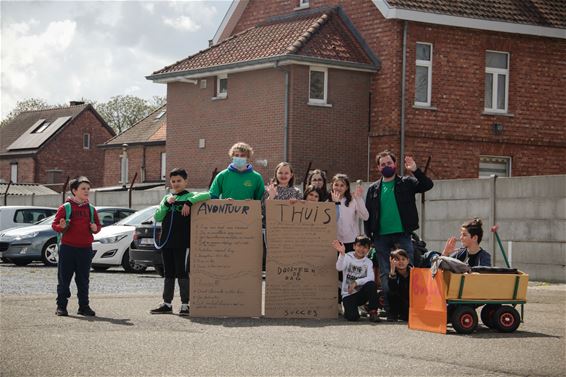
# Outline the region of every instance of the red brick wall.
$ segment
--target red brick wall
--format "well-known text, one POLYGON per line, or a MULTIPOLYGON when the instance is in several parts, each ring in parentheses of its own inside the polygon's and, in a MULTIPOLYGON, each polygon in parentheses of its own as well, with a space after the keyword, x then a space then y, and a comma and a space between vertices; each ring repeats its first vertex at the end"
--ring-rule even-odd
POLYGON ((189 175, 189 186, 194 187, 208 187, 212 172, 217 167, 219 171, 226 168, 229 162, 228 151, 233 144, 239 141, 247 142, 255 149, 254 160, 268 160, 268 168, 255 165, 254 168, 263 175, 264 179, 271 175, 273 169, 283 158, 284 80, 283 72, 273 69, 228 75, 228 95, 226 99, 213 100, 215 83, 215 77, 207 77, 207 89, 200 89, 200 85, 181 83, 168 83, 167 156, 167 172, 176 166, 188 169, 189 175), (198 148, 199 139, 205 139, 205 149, 198 148))
POLYGON ((18 179, 17 183, 34 183, 35 165, 34 159, 31 157, 24 157, 22 158, 4 158, 0 160, 0 178, 4 180, 6 183, 10 181, 11 177, 11 163, 18 163, 18 179))
MULTIPOLYGON (((566 83, 565 78, 566 44, 563 40, 423 24, 410 22, 408 27, 407 50, 406 134, 405 149, 407 154, 413 154, 420 165, 424 165, 428 156, 432 156, 431 172, 437 179, 478 177, 480 155, 498 155, 512 157, 512 175, 566 174, 566 167, 558 162, 566 152, 566 136, 563 115, 566 111, 566 83), (483 115, 485 59, 485 50, 510 52, 509 116, 483 115), (416 41, 433 43, 432 105, 436 110, 413 109, 416 41), (504 131, 498 137, 491 132, 491 125, 496 122, 504 125, 504 131)), ((377 177, 373 161, 376 153, 388 147, 398 154, 400 149, 400 125, 403 21, 385 20, 371 0, 310 0, 311 8, 323 5, 340 5, 381 62, 381 69, 372 79, 371 133, 373 137, 371 143, 372 179, 377 177)), ((292 12, 296 5, 294 1, 272 0, 250 0, 234 33, 244 30, 271 16, 292 12)))
MULTIPOLYGON (((160 177, 161 159, 161 153, 165 151, 165 145, 152 145, 148 146, 136 145, 131 145, 127 147, 128 159, 128 182, 131 183, 137 171, 136 183, 147 182, 154 182, 161 181, 160 177), (145 149, 145 180, 142 181, 142 170, 144 147, 145 149)), ((123 152, 122 147, 113 147, 111 148, 104 148, 105 163, 104 186, 113 186, 120 185, 120 156, 123 152)))
POLYGON ((72 123, 67 125, 44 146, 37 155, 36 175, 34 181, 38 183, 48 183, 47 170, 54 169, 62 170, 61 176, 63 184, 67 176, 74 177, 80 175, 84 175, 88 177, 94 187, 102 186, 104 170, 104 152, 95 146, 103 143, 112 137, 110 131, 102 125, 98 118, 91 111, 87 110, 81 113, 72 123), (91 133, 91 149, 83 149, 83 133, 91 133))
POLYGON ((359 179, 367 180, 367 153, 368 133, 368 113, 370 74, 352 71, 328 69, 328 102, 333 107, 321 107, 308 105, 309 85, 309 66, 293 66, 291 80, 290 133, 290 158, 296 171, 301 176, 296 179, 302 181, 309 162, 312 161, 312 168, 319 168, 325 170, 331 176, 339 172, 348 174, 351 180, 359 179))

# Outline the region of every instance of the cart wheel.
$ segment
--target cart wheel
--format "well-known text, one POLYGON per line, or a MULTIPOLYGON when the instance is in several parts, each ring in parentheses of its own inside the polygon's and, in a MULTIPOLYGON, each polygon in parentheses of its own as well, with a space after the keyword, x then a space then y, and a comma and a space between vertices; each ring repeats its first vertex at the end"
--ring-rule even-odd
POLYGON ((495 328, 495 325, 494 320, 496 311, 502 306, 499 304, 486 304, 482 309, 480 314, 482 323, 489 328, 495 328))
POLYGON ((515 331, 519 327, 520 323, 520 316, 517 310, 510 306, 501 306, 495 313, 494 324, 496 329, 501 332, 509 333, 515 331))
POLYGON ((456 332, 463 334, 469 334, 473 332, 476 328, 478 324, 478 318, 475 309, 469 306, 463 305, 455 308, 451 318, 452 325, 456 332))

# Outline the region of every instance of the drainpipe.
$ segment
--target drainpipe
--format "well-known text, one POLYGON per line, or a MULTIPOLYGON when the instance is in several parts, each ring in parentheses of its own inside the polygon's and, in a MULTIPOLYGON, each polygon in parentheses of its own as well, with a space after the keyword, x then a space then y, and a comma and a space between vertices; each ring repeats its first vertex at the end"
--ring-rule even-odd
POLYGON ((406 80, 406 60, 407 38, 407 34, 408 22, 404 20, 403 27, 403 34, 402 57, 402 67, 401 90, 401 111, 400 118, 400 153, 399 158, 400 174, 404 176, 404 167, 405 143, 405 102, 406 80))
MULTIPOLYGON (((366 182, 370 182, 370 176, 371 154, 371 117, 372 97, 372 93, 373 92, 369 91, 368 96, 368 127, 367 132, 368 130, 367 147, 367 171, 366 182)), ((370 87, 371 85, 371 77, 370 79, 370 87)))
POLYGON ((275 62, 275 67, 285 73, 285 92, 284 115, 284 131, 283 154, 283 161, 288 161, 288 132, 289 122, 288 118, 289 106, 289 71, 279 66, 279 62, 275 62))

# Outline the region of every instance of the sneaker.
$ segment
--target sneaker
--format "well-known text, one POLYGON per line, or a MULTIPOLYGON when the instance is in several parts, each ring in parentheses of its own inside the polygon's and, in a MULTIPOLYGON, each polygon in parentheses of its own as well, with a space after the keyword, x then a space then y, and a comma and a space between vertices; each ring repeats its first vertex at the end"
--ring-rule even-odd
POLYGON ((91 306, 85 305, 87 306, 83 306, 79 307, 77 314, 79 315, 88 316, 95 316, 95 312, 89 307, 91 306))
POLYGON ((68 312, 66 308, 64 307, 57 307, 55 314, 58 316, 68 316, 68 312))
POLYGON ((369 313, 369 321, 374 323, 381 322, 381 320, 378 315, 377 310, 371 310, 369 313))
POLYGON ((163 302, 160 306, 154 309, 150 310, 150 314, 172 314, 172 307, 167 305, 164 303, 163 302))
POLYGON ((189 307, 188 307, 184 309, 182 308, 181 308, 178 314, 180 315, 178 316, 189 316, 190 312, 189 314, 189 307))
POLYGON ((344 309, 342 304, 340 302, 338 305, 338 315, 340 316, 344 316, 344 309))

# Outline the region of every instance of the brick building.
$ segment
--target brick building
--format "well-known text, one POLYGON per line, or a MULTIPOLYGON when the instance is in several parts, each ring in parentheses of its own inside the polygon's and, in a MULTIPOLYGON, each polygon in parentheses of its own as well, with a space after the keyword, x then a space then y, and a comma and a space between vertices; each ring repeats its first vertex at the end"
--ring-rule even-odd
POLYGON ((166 155, 167 109, 165 104, 120 134, 98 146, 104 151, 104 186, 124 185, 132 182, 137 172, 137 177, 135 183, 152 183, 165 181, 166 174, 166 155))
POLYGON ((103 184, 104 156, 102 151, 95 144, 104 142, 116 134, 91 105, 80 102, 71 102, 69 107, 23 112, 0 129, 0 180, 7 182, 11 181, 15 183, 38 183, 47 185, 56 190, 61 190, 66 178, 81 175, 87 176, 95 187, 103 184))
POLYGON ((171 125, 181 137, 166 145, 172 162, 187 145, 185 160, 191 168, 209 170, 222 159, 229 144, 240 139, 249 141, 258 151, 257 158, 268 161, 268 169, 261 171, 266 179, 277 162, 289 159, 301 176, 309 161, 330 173, 345 172, 355 179, 376 179, 374 157, 376 152, 388 148, 399 154, 413 154, 420 166, 430 157, 430 175, 436 179, 468 178, 495 173, 501 175, 533 175, 566 173, 561 157, 566 154, 566 129, 563 115, 566 110, 566 3, 559 0, 539 0, 527 2, 516 0, 473 1, 369 0, 242 0, 233 2, 214 39, 215 46, 154 73, 148 79, 167 84, 171 125), (274 24, 285 24, 265 38, 245 38, 274 24), (215 145, 206 153, 196 147, 201 138, 215 145), (300 18, 311 23, 305 32, 295 34, 300 18), (273 51, 288 36, 288 51, 273 51), (321 104, 330 106, 312 106, 312 93, 321 104), (344 70, 345 54, 350 68, 355 65, 355 70, 344 70), (355 43, 347 44, 344 35, 350 36, 355 43), (189 164, 194 158, 199 159, 199 166, 189 164))

